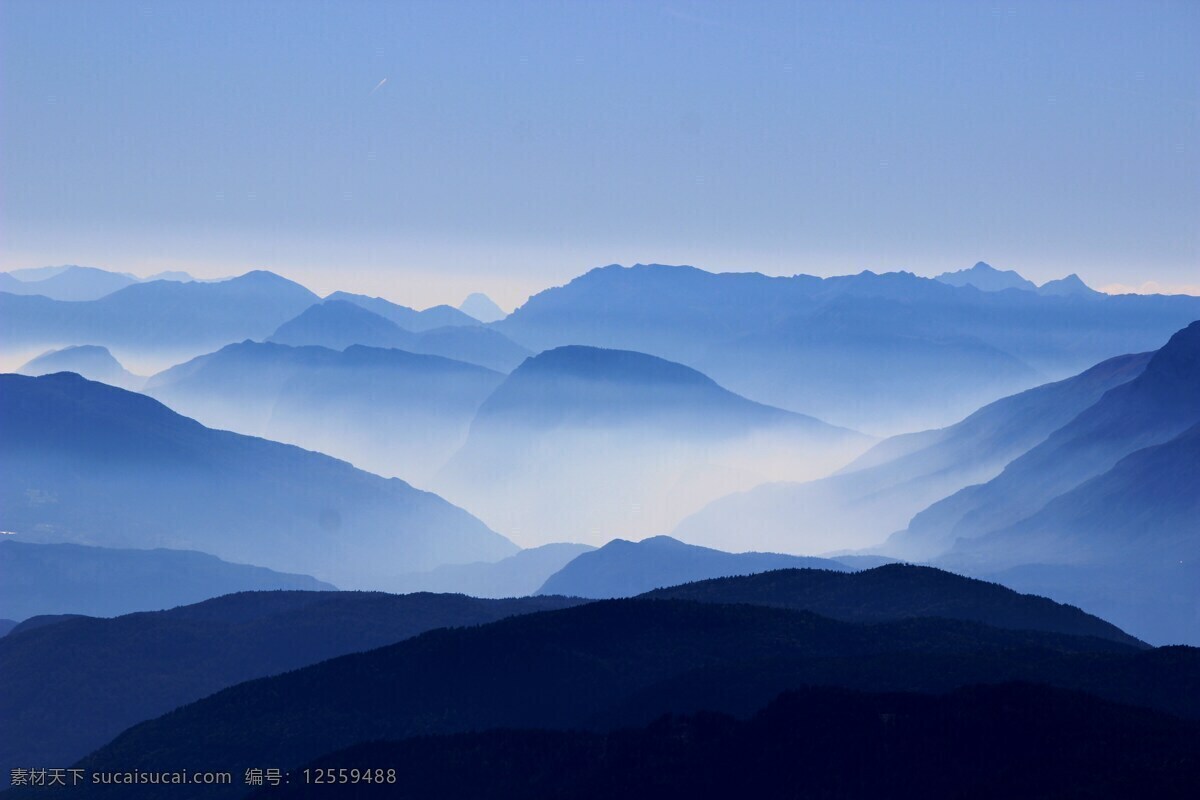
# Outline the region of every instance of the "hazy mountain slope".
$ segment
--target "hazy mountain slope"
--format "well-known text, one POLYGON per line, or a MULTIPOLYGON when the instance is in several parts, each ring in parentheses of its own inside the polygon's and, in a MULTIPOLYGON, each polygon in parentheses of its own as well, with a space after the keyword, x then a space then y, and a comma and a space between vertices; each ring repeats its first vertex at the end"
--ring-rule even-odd
POLYGON ((80 763, 86 770, 156 768, 188 756, 195 769, 227 769, 239 774, 250 764, 271 763, 290 770, 320 755, 362 741, 495 728, 619 727, 680 710, 752 711, 785 689, 813 685, 941 691, 963 685, 1028 679, 1095 692, 1103 697, 1196 716, 1200 707, 1189 692, 1200 686, 1200 656, 1193 650, 1141 652, 1098 639, 1002 630, 951 620, 912 620, 864 625, 837 622, 806 613, 751 606, 724 606, 668 600, 616 600, 507 619, 477 628, 436 631, 374 651, 342 657, 276 677, 241 684, 130 730, 80 763))
POLYGON ((58 372, 74 372, 88 379, 133 390, 138 389, 145 382, 145 378, 130 373, 112 355, 106 347, 93 345, 77 345, 49 351, 29 361, 17 370, 21 374, 36 376, 58 372))
POLYGON ((412 353, 401 350, 354 346, 348 347, 338 358, 294 374, 281 388, 264 435, 349 459, 357 465, 380 474, 426 481, 451 457, 464 440, 475 413, 504 377, 486 368, 438 356, 412 353))
POLYGON ((419 327, 420 333, 416 333, 356 302, 332 299, 306 309, 299 317, 282 325, 270 338, 271 342, 296 346, 315 345, 340 350, 355 344, 381 348, 391 348, 446 357, 502 371, 511 370, 529 355, 529 351, 497 332, 483 327, 473 320, 468 324, 451 322, 431 328, 419 327))
POLYGON ((1011 270, 998 270, 983 262, 977 262, 973 267, 952 272, 945 272, 937 276, 934 280, 954 286, 972 286, 982 291, 1001 291, 1009 289, 1036 291, 1038 287, 1015 271, 1011 270))
MULTIPOLYGON (((858 693, 840 689, 808 688, 783 694, 746 721, 709 713, 660 719, 643 728, 601 733, 576 731, 506 730, 362 744, 323 756, 305 765, 314 770, 342 764, 387 764, 395 769, 396 783, 387 789, 403 797, 435 797, 447 800, 544 798, 680 800, 707 797, 781 797, 792 787, 803 787, 804 796, 854 799, 897 798, 1133 797, 1190 798, 1190 788, 1200 781, 1200 727, 1195 722, 1103 701, 1085 694, 1027 684, 961 688, 946 695, 858 693)), ((254 798, 298 798, 310 796, 311 787, 291 785, 262 789, 254 798)), ((335 796, 369 796, 366 790, 328 787, 335 796)))
POLYGON ((459 592, 473 596, 486 598, 519 597, 536 594, 545 581, 578 555, 594 550, 590 545, 572 543, 553 543, 523 550, 497 562, 444 565, 427 572, 400 575, 392 586, 393 591, 420 591, 459 592))
POLYGON ((435 328, 421 333, 414 347, 419 352, 442 356, 479 365, 501 372, 511 372, 533 353, 497 331, 481 326, 454 325, 435 328))
POLYGON ((44 277, 27 281, 9 274, 17 283, 6 281, 3 285, 3 291, 19 294, 41 295, 55 300, 72 301, 95 300, 138 282, 137 277, 96 268, 71 265, 44 277))
POLYGON ((314 575, 347 588, 376 585, 387 576, 449 563, 501 558, 517 549, 465 511, 396 479, 386 480, 326 456, 269 441, 206 428, 149 398, 63 373, 39 378, 0 375, 0 527, 33 542, 65 541, 116 547, 162 547, 203 550, 224 559, 314 575))
POLYGON ((913 518, 907 529, 888 540, 888 552, 908 557, 928 557, 945 551, 959 538, 971 538, 1012 525, 1042 508, 1051 499, 1110 469, 1117 461, 1136 450, 1167 441, 1200 421, 1200 322, 1195 322, 1175 334, 1165 346, 1155 353, 1138 377, 1105 393, 1100 399, 1042 442, 1009 464, 998 476, 983 484, 967 488, 935 504, 913 518))
POLYGON ((106 346, 121 353, 129 352, 154 355, 194 354, 248 338, 263 338, 319 299, 302 286, 268 272, 257 271, 224 281, 184 283, 164 280, 133 284, 97 300, 72 302, 0 293, 0 338, 7 352, 26 348, 71 345, 83 342, 106 346))
POLYGON ((614 540, 595 550, 579 555, 548 578, 537 592, 541 594, 601 598, 630 597, 661 587, 672 586, 692 581, 800 567, 844 571, 848 567, 832 560, 756 552, 730 553, 687 544, 665 536, 656 536, 637 542, 614 540))
POLYGON ((270 342, 295 346, 320 346, 340 351, 353 344, 384 348, 410 349, 416 341, 416 335, 375 313, 347 300, 328 300, 308 307, 298 316, 279 326, 269 338, 270 342))
POLYGON ((873 622, 921 617, 932 617, 971 621, 1012 630, 1032 630, 1102 638, 1134 646, 1141 643, 1111 623, 1073 607, 1035 596, 1018 593, 1002 586, 927 567, 893 564, 857 572, 833 571, 826 569, 782 569, 748 576, 718 578, 647 592, 646 598, 668 598, 713 603, 741 603, 802 610, 849 622, 873 622))
POLYGON ((0 619, 0 638, 6 635, 16 627, 18 623, 14 620, 8 619, 0 619))
POLYGON ((379 298, 339 291, 328 296, 326 300, 351 302, 389 320, 406 330, 414 332, 422 332, 442 327, 455 326, 479 326, 479 320, 460 310, 447 305, 439 305, 420 311, 379 298))
POLYGON ((1045 296, 1032 292, 982 292, 904 273, 854 275, 823 279, 807 276, 773 278, 751 273, 717 275, 686 267, 612 265, 591 271, 563 286, 541 292, 494 326, 534 351, 570 344, 629 349, 657 355, 700 369, 728 388, 753 399, 873 432, 892 432, 946 424, 999 397, 1077 372, 1110 357, 1159 348, 1175 330, 1200 316, 1200 298, 1132 296, 1089 298, 1045 296))
POLYGON ((500 374, 478 366, 431 355, 353 345, 340 352, 316 346, 294 347, 273 343, 242 342, 168 370, 149 379, 145 392, 208 425, 291 443, 342 458, 378 474, 420 481, 429 477, 461 444, 478 407, 504 378, 500 374))
POLYGON ((113 549, 67 544, 35 544, 6 537, 0 544, 0 570, 5 578, 0 584, 0 615, 21 620, 36 615, 76 613, 94 616, 110 616, 172 607, 238 591, 291 589, 332 590, 332 586, 305 575, 285 574, 260 567, 229 563, 200 552, 158 549, 150 550, 113 549))
POLYGON ((472 509, 494 526, 532 545, 566 538, 600 545, 616 532, 649 536, 671 527, 681 518, 731 487, 748 487, 773 477, 808 477, 844 464, 870 442, 863 436, 808 417, 754 403, 727 391, 695 370, 641 353, 574 346, 542 352, 519 366, 480 407, 466 442, 433 483, 439 492, 472 509))
POLYGON ((568 606, 576 602, 561 598, 528 598, 502 601, 479 600, 458 595, 395 595, 349 592, 247 592, 160 612, 133 614, 112 619, 77 618, 40 629, 16 632, 0 641, 0 750, 0 760, 13 764, 71 763, 127 727, 239 682, 306 666, 335 656, 389 644, 437 627, 476 625, 512 615, 568 606))
POLYGON ((916 513, 962 488, 994 478, 1008 463, 1037 444, 1100 398, 1104 392, 1139 375, 1152 353, 1112 358, 1078 375, 998 400, 948 428, 898 436, 882 441, 835 475, 806 483, 771 483, 719 498, 678 525, 673 534, 687 541, 706 544, 728 540, 730 530, 739 530, 741 545, 795 552, 817 552, 874 545, 906 525, 916 513))
POLYGON ((337 361, 343 356, 337 351, 315 346, 296 347, 269 342, 255 342, 247 340, 195 358, 149 377, 143 391, 183 414, 211 426, 259 436, 266 430, 283 387, 296 376, 337 361))

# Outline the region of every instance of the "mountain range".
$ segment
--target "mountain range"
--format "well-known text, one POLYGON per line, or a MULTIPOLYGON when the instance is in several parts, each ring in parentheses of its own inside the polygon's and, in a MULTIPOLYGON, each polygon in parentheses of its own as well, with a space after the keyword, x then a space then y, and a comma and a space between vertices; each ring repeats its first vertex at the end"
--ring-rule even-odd
POLYGON ((261 339, 320 299, 298 284, 268 272, 256 271, 219 282, 183 282, 163 280, 132 284, 95 300, 70 302, 39 296, 23 296, 0 292, 0 338, 5 353, 82 344, 101 345, 118 352, 172 359, 187 357, 247 338, 261 339))
POLYGON ((972 268, 943 273, 934 279, 952 286, 971 286, 982 291, 994 292, 1015 289, 1053 296, 1097 297, 1102 294, 1090 288, 1074 273, 1060 279, 1048 281, 1040 287, 1012 270, 997 270, 984 262, 978 262, 972 268))
POLYGON ((1200 686, 1200 660, 1191 649, 1147 650, 1102 639, 1026 631, 1009 631, 957 620, 914 619, 866 625, 829 620, 803 611, 662 599, 605 600, 562 610, 519 616, 474 628, 442 629, 372 651, 340 657, 278 676, 237 685, 128 730, 76 765, 88 771, 165 769, 187 755, 196 770, 227 769, 240 776, 252 764, 274 764, 286 771, 360 742, 493 729, 535 728, 607 730, 645 724, 667 713, 691 713, 700 710, 749 715, 783 691, 813 684, 868 690, 945 691, 962 686, 1030 680, 1195 719, 1200 712, 1193 691, 1200 686))
POLYGON ((74 301, 94 300, 136 283, 158 280, 168 280, 186 282, 194 280, 189 274, 181 272, 163 272, 143 279, 128 273, 121 273, 90 267, 63 265, 65 266, 22 269, 0 273, 0 291, 21 295, 41 295, 55 300, 74 301))
MULTIPOLYGON (((473 320, 434 327, 405 328, 394 319, 383 316, 375 310, 388 301, 380 300, 364 308, 363 303, 334 298, 310 307, 297 317, 281 325, 270 337, 271 342, 296 346, 321 346, 340 351, 355 344, 383 348, 392 348, 456 359, 504 372, 509 372, 531 354, 497 331, 481 326, 473 320)), ((409 315, 398 315, 399 319, 409 321, 409 315)))
POLYGON ((227 560, 313 575, 346 588, 366 587, 396 574, 431 568, 440 564, 502 558, 518 549, 467 512, 395 478, 384 479, 327 456, 269 441, 207 428, 148 397, 62 373, 38 378, 0 374, 0 464, 7 479, 0 484, 0 526, 23 541, 80 543, 114 547, 197 549, 227 560))
POLYGON ((724 386, 751 399, 877 434, 944 426, 997 398, 1076 373, 1112 356, 1156 349, 1176 330, 1200 316, 1200 298, 1187 296, 1077 296, 1026 292, 983 292, 905 273, 865 273, 823 279, 802 275, 778 279, 754 273, 715 274, 688 267, 609 265, 536 295, 494 327, 534 351, 570 344, 634 350, 676 361, 704 372, 724 386))

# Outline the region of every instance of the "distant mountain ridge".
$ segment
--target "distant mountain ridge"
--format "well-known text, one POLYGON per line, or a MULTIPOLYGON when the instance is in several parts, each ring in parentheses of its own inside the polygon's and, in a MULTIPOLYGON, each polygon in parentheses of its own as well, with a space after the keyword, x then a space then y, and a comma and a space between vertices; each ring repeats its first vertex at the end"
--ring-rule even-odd
POLYGON ((278 327, 320 299, 298 284, 263 270, 222 281, 185 283, 165 280, 131 284, 99 299, 73 302, 55 300, 40 296, 21 296, 0 292, 0 338, 6 350, 84 344, 102 345, 114 350, 147 353, 195 353, 240 340, 265 338, 278 327))
POLYGON ((780 279, 753 273, 713 274, 689 267, 611 265, 590 271, 565 285, 540 292, 494 327, 535 351, 571 344, 645 352, 701 370, 726 388, 749 398, 876 434, 943 426, 996 399, 1077 372, 1113 356, 1156 349, 1177 329, 1200 316, 1200 298, 1185 296, 1096 296, 1088 299, 1027 292, 983 292, 905 273, 865 273, 821 279, 803 274, 780 279))
POLYGON ((397 349, 452 358, 504 372, 510 371, 530 355, 529 351, 513 342, 497 331, 481 326, 475 321, 430 328, 421 326, 419 332, 404 327, 357 302, 340 299, 329 299, 306 309, 302 314, 280 326, 267 341, 296 346, 316 345, 338 350, 354 345, 397 349))
POLYGON ((500 307, 485 294, 476 292, 468 295, 460 305, 458 310, 484 323, 489 323, 498 321, 508 315, 500 307))

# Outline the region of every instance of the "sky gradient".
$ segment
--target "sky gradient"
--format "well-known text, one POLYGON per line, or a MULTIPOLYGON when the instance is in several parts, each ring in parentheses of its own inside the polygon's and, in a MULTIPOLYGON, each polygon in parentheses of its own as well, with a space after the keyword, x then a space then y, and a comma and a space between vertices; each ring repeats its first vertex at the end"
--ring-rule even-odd
POLYGON ((508 308, 591 267, 613 262, 690 263, 707 269, 822 274, 907 269, 928 276, 983 260, 1040 282, 1076 271, 1091 285, 1200 291, 1200 9, 1196 2, 583 3, 4 2, 0 6, 0 269, 75 262, 141 274, 183 268, 203 278, 269 268, 319 290, 361 290, 422 307, 483 289, 508 308))

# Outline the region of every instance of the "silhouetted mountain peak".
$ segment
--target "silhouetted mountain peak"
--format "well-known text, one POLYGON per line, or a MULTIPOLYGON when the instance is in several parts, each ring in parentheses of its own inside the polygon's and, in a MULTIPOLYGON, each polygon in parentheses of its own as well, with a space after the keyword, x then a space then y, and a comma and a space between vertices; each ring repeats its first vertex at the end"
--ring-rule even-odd
POLYGON ((1077 274, 1073 273, 1063 278, 1046 282, 1038 290, 1039 294, 1054 296, 1094 296, 1102 294, 1089 287, 1077 274))
POLYGON ((490 298, 482 293, 476 292, 468 295, 458 307, 460 311, 484 323, 494 322, 504 318, 507 314, 490 298))
POLYGON ((1002 291, 1006 289, 1016 289, 1033 291, 1037 289, 1036 285, 1013 270, 999 270, 980 260, 972 268, 951 272, 947 272, 937 276, 934 280, 954 286, 972 286, 982 291, 1002 291))

